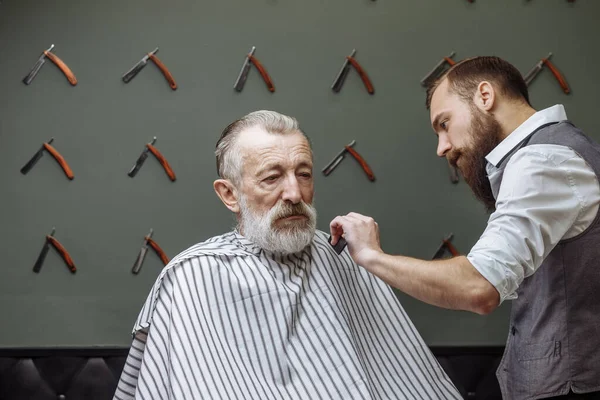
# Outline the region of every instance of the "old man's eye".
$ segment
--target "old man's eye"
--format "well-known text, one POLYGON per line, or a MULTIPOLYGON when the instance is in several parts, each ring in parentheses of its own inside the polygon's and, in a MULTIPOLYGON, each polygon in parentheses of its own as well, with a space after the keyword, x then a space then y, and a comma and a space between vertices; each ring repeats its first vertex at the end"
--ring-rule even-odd
POLYGON ((264 179, 265 181, 270 182, 274 181, 278 178, 277 177, 276 175, 271 175, 264 179))

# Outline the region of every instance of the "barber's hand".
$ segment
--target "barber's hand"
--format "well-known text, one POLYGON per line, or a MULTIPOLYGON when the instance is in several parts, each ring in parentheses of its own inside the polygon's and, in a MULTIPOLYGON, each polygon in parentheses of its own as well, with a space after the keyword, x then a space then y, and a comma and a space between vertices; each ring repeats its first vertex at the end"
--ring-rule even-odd
POLYGON ((364 267, 372 257, 374 253, 381 253, 382 251, 380 244, 378 224, 372 218, 356 213, 352 212, 344 216, 339 216, 333 219, 330 224, 331 244, 334 246, 342 235, 348 244, 348 249, 353 260, 358 264, 364 267))

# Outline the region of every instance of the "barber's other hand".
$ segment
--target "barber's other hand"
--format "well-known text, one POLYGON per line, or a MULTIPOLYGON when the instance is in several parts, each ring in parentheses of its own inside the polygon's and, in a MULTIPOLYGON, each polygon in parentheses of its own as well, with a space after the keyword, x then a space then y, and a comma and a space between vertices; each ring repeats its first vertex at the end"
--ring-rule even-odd
POLYGON ((330 222, 331 244, 334 245, 338 242, 339 238, 343 235, 348 245, 348 249, 353 260, 358 264, 364 267, 375 254, 383 252, 380 245, 378 225, 373 218, 352 212, 344 216, 338 216, 330 222))

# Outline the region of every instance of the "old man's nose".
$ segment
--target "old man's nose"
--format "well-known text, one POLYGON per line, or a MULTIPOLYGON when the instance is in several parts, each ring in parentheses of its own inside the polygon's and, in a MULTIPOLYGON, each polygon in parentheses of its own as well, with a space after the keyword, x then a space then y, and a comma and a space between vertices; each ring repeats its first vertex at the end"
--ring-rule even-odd
POLYGON ((298 181, 295 177, 291 177, 286 180, 282 195, 282 200, 295 204, 299 203, 302 199, 301 195, 300 186, 298 181))

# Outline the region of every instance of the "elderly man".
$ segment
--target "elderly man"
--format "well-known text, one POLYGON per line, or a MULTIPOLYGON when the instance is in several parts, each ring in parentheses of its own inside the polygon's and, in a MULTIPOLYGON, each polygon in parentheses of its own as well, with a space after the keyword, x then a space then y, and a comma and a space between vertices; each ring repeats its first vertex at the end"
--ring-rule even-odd
POLYGON ((118 400, 131 399, 407 399, 461 399, 460 395, 426 346, 389 287, 355 264, 346 251, 337 255, 324 232, 316 231, 316 213, 313 205, 312 149, 294 118, 268 111, 257 111, 237 120, 225 129, 217 145, 216 154, 219 178, 214 183, 214 190, 226 207, 237 216, 236 230, 195 245, 175 257, 161 273, 135 323, 133 344, 114 398, 118 400))

